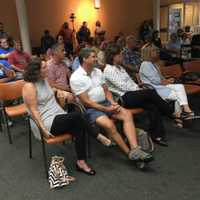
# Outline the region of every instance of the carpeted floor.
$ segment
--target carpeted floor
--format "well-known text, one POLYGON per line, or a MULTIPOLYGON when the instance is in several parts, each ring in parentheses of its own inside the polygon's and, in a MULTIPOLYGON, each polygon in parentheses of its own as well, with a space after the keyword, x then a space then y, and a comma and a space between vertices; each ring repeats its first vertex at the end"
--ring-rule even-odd
POLYGON ((168 135, 169 147, 156 147, 154 154, 155 160, 149 167, 148 171, 142 172, 131 163, 127 159, 118 149, 117 147, 107 148, 92 140, 92 159, 88 161, 96 170, 98 174, 94 177, 90 177, 76 171, 74 166, 75 158, 74 145, 68 142, 65 146, 61 145, 52 146, 48 148, 49 152, 49 156, 54 155, 60 155, 65 156, 65 164, 69 170, 71 175, 76 176, 76 181, 70 185, 61 189, 51 190, 45 177, 40 143, 33 139, 33 153, 34 157, 31 161, 28 156, 28 137, 27 127, 21 122, 16 123, 12 129, 13 137, 13 144, 9 146, 6 132, 0 133, 0 200, 59 200, 63 199, 74 200, 132 200, 200 200, 200 133, 196 131, 174 128, 172 123, 167 121, 165 125, 167 130, 168 135))

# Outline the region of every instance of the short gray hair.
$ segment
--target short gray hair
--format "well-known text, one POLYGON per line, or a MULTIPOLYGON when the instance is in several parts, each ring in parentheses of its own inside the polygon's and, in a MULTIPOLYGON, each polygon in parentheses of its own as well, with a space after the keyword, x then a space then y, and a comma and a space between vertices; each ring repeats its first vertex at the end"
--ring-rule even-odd
POLYGON ((63 44, 55 43, 51 48, 51 49, 53 53, 56 52, 57 52, 57 51, 62 45, 63 44))
POLYGON ((89 48, 82 48, 79 53, 79 61, 81 65, 83 63, 83 59, 86 58, 88 58, 89 57, 91 53, 95 53, 95 51, 93 49, 89 48))

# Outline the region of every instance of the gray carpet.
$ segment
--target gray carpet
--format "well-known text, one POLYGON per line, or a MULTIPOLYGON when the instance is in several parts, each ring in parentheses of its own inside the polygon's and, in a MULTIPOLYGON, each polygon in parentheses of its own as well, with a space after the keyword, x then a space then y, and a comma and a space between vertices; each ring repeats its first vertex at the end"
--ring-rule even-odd
POLYGON ((45 177, 40 143, 33 139, 33 158, 31 161, 28 156, 28 136, 27 127, 21 122, 17 122, 12 129, 13 140, 13 144, 9 146, 6 132, 0 133, 0 200, 57 200, 61 199, 78 200, 88 199, 91 200, 149 200, 200 200, 200 161, 199 157, 200 149, 200 132, 176 128, 167 120, 166 125, 168 135, 169 147, 156 147, 154 154, 155 160, 149 167, 148 171, 142 172, 139 170, 119 151, 117 147, 111 148, 107 148, 92 140, 92 159, 88 161, 96 170, 98 174, 94 177, 90 177, 76 171, 74 166, 75 158, 74 145, 68 142, 65 146, 61 145, 52 146, 48 147, 49 155, 61 155, 65 156, 65 164, 69 170, 71 175, 76 176, 76 181, 70 185, 60 189, 50 190, 47 180, 45 177))

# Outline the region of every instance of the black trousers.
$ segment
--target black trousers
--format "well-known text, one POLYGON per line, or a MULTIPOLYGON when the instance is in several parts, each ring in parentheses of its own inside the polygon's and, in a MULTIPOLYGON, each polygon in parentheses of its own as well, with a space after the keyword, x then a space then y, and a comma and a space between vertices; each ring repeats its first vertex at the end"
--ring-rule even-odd
POLYGON ((162 118, 160 113, 163 113, 168 116, 171 117, 173 113, 173 109, 169 106, 167 102, 162 99, 157 93, 156 91, 151 89, 146 89, 148 90, 130 91, 125 93, 122 97, 123 100, 125 105, 123 106, 126 108, 135 108, 140 107, 146 110, 147 110, 149 119, 150 121, 150 125, 149 130, 152 138, 154 139, 158 137, 160 137, 164 138, 165 136, 165 131, 162 118))
POLYGON ((57 115, 54 119, 50 132, 54 135, 60 135, 65 133, 68 132, 74 136, 75 138, 75 147, 77 155, 78 160, 85 160, 86 158, 86 138, 85 134, 87 133, 92 136, 96 138, 98 134, 97 133, 94 128, 90 125, 87 119, 79 113, 77 112, 72 112, 72 113, 57 115))

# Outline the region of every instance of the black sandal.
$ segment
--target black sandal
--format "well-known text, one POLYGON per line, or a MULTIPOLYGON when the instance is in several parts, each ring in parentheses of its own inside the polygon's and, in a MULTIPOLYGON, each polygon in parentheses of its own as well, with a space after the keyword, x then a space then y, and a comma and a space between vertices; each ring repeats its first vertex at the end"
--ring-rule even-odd
POLYGON ((92 176, 96 175, 96 171, 93 169, 92 168, 88 171, 87 171, 79 166, 80 165, 76 164, 76 170, 80 172, 84 173, 90 176, 92 176))
POLYGON ((183 111, 181 114, 181 119, 184 120, 190 119, 194 117, 195 115, 193 111, 189 112, 187 112, 183 111))

